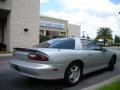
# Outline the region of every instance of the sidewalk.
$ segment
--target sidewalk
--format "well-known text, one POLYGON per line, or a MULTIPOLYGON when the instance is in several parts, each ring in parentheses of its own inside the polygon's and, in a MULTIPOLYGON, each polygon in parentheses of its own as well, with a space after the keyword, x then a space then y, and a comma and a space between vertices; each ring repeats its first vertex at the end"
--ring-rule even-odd
POLYGON ((98 88, 108 84, 116 80, 120 80, 120 75, 116 76, 112 78, 105 81, 99 83, 86 88, 80 89, 81 90, 97 90, 98 88))

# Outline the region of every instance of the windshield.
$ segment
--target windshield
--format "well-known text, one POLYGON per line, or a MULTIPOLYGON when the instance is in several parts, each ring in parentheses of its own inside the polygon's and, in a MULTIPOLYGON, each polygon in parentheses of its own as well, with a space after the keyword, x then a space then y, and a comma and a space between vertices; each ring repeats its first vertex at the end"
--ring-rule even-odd
POLYGON ((74 49, 75 47, 75 40, 71 38, 61 38, 63 39, 59 38, 61 39, 53 39, 39 44, 40 45, 33 46, 36 48, 54 48, 67 49, 74 49))

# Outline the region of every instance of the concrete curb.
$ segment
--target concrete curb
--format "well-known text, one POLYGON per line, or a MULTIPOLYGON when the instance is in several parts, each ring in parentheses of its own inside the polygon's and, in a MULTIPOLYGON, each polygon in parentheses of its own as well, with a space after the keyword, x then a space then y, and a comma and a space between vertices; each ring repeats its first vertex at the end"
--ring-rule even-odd
POLYGON ((8 53, 10 54, 0 54, 0 57, 12 56, 12 53, 8 53))
POLYGON ((112 82, 116 80, 120 80, 120 75, 118 75, 114 77, 105 81, 99 83, 86 88, 80 89, 81 90, 97 90, 97 88, 101 87, 112 82))

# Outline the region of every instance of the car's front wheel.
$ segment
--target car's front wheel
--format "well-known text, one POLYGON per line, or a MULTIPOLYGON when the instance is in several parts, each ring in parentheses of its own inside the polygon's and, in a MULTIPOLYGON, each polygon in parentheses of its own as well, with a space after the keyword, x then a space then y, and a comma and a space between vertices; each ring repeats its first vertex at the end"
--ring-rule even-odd
POLYGON ((65 73, 65 78, 64 78, 67 85, 73 86, 74 85, 78 84, 80 80, 81 76, 81 69, 79 64, 77 63, 74 63, 70 64, 65 73))

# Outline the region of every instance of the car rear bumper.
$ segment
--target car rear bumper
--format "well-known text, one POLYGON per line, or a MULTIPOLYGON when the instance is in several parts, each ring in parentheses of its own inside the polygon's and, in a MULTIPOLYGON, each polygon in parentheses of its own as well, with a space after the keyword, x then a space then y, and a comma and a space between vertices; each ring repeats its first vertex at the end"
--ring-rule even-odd
POLYGON ((24 75, 35 78, 42 79, 60 79, 64 78, 65 67, 66 69, 65 65, 61 64, 42 64, 29 62, 20 60, 10 60, 9 63, 11 68, 16 71, 24 75))

